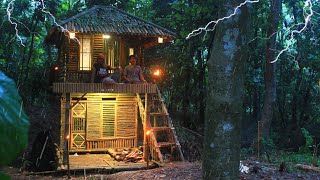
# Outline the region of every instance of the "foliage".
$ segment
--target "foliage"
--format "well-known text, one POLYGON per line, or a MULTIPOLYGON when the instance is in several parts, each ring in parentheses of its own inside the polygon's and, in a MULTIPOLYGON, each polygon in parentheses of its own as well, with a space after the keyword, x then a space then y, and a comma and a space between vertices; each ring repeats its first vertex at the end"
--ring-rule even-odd
MULTIPOLYGON (((313 159, 313 158, 312 154, 308 153, 299 153, 285 152, 281 152, 278 158, 278 163, 283 162, 285 162, 287 166, 287 169, 289 172, 296 171, 296 169, 294 166, 297 164, 301 164, 312 165, 313 159)), ((320 160, 318 160, 318 165, 320 162, 320 160)))
POLYGON ((15 83, 1 72, 0 73, 0 130, 1 128, 0 135, 0 145, 1 143, 0 152, 0 167, 8 164, 24 149, 27 144, 28 138, 28 130, 29 124, 28 119, 22 108, 23 108, 22 104, 21 99, 16 89, 15 83))
POLYGON ((314 141, 312 136, 305 128, 301 128, 301 130, 305 139, 306 139, 306 141, 305 145, 301 146, 299 150, 300 153, 310 153, 310 147, 312 147, 314 141))
POLYGON ((0 171, 0 179, 3 180, 9 180, 12 179, 8 176, 4 174, 0 171))

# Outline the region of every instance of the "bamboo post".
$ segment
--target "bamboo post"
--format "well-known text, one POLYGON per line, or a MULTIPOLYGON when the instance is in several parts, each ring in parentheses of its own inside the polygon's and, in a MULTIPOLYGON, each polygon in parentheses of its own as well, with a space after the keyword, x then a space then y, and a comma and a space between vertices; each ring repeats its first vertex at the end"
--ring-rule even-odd
POLYGON ((63 157, 64 164, 67 164, 68 172, 68 177, 70 177, 70 172, 69 155, 69 146, 70 128, 70 97, 70 93, 66 93, 66 102, 65 119, 65 136, 64 134, 65 141, 65 145, 63 157))
POLYGON ((144 136, 144 149, 143 156, 145 161, 147 161, 147 148, 146 150, 147 142, 147 133, 146 135, 148 128, 148 122, 150 118, 150 114, 149 99, 150 99, 148 93, 145 93, 145 113, 143 122, 144 136))
POLYGON ((147 138, 147 146, 146 153, 147 159, 146 157, 147 163, 147 169, 149 169, 149 152, 148 154, 150 147, 149 148, 150 144, 149 146, 150 136, 150 131, 148 131, 146 132, 147 138))
POLYGON ((258 121, 258 138, 257 142, 258 148, 257 146, 258 150, 258 161, 260 161, 260 121, 258 121))

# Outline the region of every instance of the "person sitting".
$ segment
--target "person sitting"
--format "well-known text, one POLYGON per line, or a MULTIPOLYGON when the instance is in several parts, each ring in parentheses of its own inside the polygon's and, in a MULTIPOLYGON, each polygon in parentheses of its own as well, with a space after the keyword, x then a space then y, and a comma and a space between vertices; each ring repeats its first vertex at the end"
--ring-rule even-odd
POLYGON ((136 56, 132 55, 130 55, 129 58, 130 65, 127 65, 125 68, 123 73, 124 83, 132 83, 130 84, 139 83, 144 83, 147 81, 144 78, 141 67, 137 65, 137 60, 136 56))
POLYGON ((108 78, 109 73, 108 72, 109 70, 113 70, 117 69, 116 67, 112 67, 103 63, 105 62, 104 58, 104 54, 100 53, 97 58, 97 62, 95 64, 94 62, 91 78, 91 82, 98 83, 114 84, 117 83, 116 81, 109 77, 108 78))

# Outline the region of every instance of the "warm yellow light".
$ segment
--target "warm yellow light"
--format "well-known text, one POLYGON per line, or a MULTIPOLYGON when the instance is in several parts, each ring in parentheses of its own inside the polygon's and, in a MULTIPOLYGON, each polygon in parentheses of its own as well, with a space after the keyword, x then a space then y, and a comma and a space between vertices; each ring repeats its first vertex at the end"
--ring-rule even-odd
POLYGON ((158 38, 158 43, 163 43, 163 38, 161 37, 158 38))
POLYGON ((68 134, 66 138, 69 139, 69 135, 68 134))
POLYGON ((132 55, 134 55, 134 48, 129 48, 129 56, 132 55))
POLYGON ((155 76, 160 76, 160 70, 158 69, 156 69, 153 74, 155 76))
POLYGON ((75 33, 71 32, 69 33, 70 39, 74 39, 75 37, 75 33))
POLYGON ((112 36, 108 35, 103 35, 104 40, 105 39, 108 39, 112 36))
POLYGON ((59 70, 59 68, 60 67, 56 66, 54 68, 55 71, 59 70))
POLYGON ((151 131, 150 130, 146 132, 147 137, 149 135, 151 131))

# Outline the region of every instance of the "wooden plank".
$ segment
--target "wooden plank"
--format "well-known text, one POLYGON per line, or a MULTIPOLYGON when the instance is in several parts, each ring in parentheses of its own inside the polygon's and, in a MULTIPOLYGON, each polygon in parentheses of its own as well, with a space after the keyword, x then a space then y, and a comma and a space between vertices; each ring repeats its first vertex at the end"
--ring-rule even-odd
POLYGON ((176 145, 176 143, 174 142, 158 142, 158 146, 156 147, 168 147, 172 145, 176 145))

